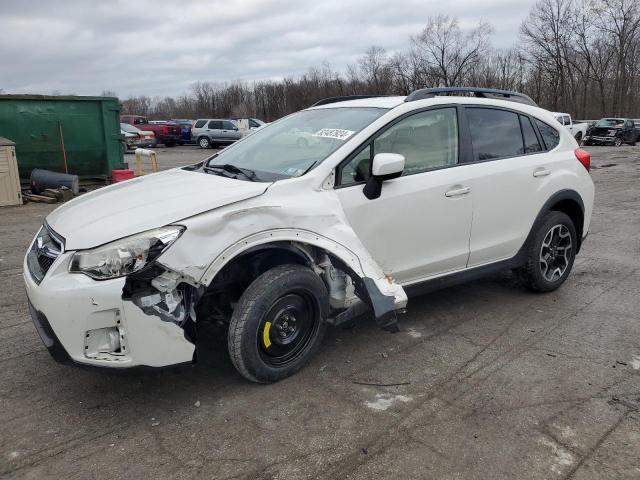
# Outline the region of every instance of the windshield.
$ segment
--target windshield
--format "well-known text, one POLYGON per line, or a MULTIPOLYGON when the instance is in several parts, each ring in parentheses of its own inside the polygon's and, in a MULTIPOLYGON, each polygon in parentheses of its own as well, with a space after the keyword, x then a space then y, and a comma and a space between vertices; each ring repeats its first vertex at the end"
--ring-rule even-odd
POLYGON ((207 160, 207 166, 230 164, 236 167, 253 170, 262 179, 277 179, 300 176, 312 167, 325 159, 353 135, 385 113, 388 109, 376 108, 329 108, 325 109, 306 110, 291 115, 256 131, 242 141, 226 149, 207 160))
POLYGON ((601 119, 596 122, 595 126, 598 127, 610 127, 621 126, 624 124, 624 120, 620 119, 601 119))
POLYGON ((129 124, 123 123, 120 124, 122 130, 123 130, 129 133, 138 133, 140 130, 137 128, 129 124))

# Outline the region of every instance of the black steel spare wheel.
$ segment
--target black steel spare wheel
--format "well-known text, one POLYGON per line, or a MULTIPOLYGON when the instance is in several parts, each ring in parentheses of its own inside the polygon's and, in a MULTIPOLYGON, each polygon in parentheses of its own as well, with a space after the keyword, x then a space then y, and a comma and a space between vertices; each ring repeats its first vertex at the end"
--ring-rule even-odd
POLYGON ((312 337, 313 331, 317 329, 320 321, 317 304, 309 298, 307 292, 301 291, 294 293, 287 294, 278 299, 263 319, 259 330, 257 339, 261 356, 266 363, 276 366, 283 366, 291 362, 295 362, 296 356, 303 350, 312 337))
POLYGON ((324 284, 317 274, 310 269, 299 265, 282 265, 267 271, 254 280, 241 296, 233 312, 229 327, 228 344, 230 357, 237 370, 246 378, 252 381, 263 383, 275 382, 295 373, 312 357, 319 347, 326 327, 323 316, 328 310, 328 295, 324 284))

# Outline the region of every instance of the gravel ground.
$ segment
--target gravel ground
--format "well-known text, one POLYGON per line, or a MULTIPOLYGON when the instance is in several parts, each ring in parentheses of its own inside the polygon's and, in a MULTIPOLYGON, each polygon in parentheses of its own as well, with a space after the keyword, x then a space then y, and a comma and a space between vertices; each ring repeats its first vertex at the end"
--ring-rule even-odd
MULTIPOLYGON (((558 291, 540 296, 523 291, 508 273, 412 299, 398 334, 385 333, 365 318, 349 328, 331 329, 318 356, 302 372, 280 383, 266 386, 250 384, 236 374, 224 350, 225 338, 214 335, 198 366, 142 373, 120 373, 60 366, 49 357, 29 318, 21 276, 21 259, 30 239, 52 207, 38 204, 0 209, 0 431, 0 476, 7 478, 235 478, 258 479, 336 478, 541 479, 640 478, 640 194, 640 147, 591 147, 597 195, 591 231, 566 284, 558 291), (396 386, 360 385, 364 383, 404 383, 396 386)), ((159 150, 160 168, 191 163, 211 153, 189 146, 159 150)))

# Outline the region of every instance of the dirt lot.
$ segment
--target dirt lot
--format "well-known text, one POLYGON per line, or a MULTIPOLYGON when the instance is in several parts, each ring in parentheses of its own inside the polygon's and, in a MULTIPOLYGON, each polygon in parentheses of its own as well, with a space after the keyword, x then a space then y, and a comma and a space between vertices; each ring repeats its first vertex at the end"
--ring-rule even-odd
MULTIPOLYGON (((0 475, 9 478, 228 478, 269 479, 324 478, 551 479, 640 478, 640 147, 593 147, 597 197, 591 232, 567 283, 557 292, 538 296, 522 290, 508 274, 412 299, 398 334, 387 334, 365 319, 351 327, 331 330, 319 355, 299 374, 276 385, 260 386, 245 382, 234 370, 224 352, 224 338, 213 342, 200 365, 148 373, 117 373, 60 366, 51 359, 29 319, 21 276, 22 252, 52 206, 35 205, 0 209, 0 440, 0 475), (356 382, 407 384, 388 387, 362 385, 356 382)), ((160 167, 189 163, 207 155, 195 146, 160 150, 160 167)))

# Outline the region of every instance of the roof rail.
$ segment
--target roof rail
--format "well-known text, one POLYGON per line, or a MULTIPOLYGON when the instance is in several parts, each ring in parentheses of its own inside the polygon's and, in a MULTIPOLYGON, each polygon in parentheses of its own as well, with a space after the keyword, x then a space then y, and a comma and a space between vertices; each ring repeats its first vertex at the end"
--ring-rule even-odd
POLYGON ((342 96, 330 97, 322 99, 310 106, 313 107, 351 100, 353 100, 370 98, 383 97, 387 95, 348 95, 346 96, 342 96))
POLYGON ((442 87, 438 88, 427 88, 414 91, 410 95, 406 97, 405 102, 408 102, 436 97, 436 96, 449 93, 470 93, 477 97, 486 98, 491 98, 504 100, 536 106, 538 105, 528 96, 518 92, 503 90, 486 88, 472 87, 442 87))

